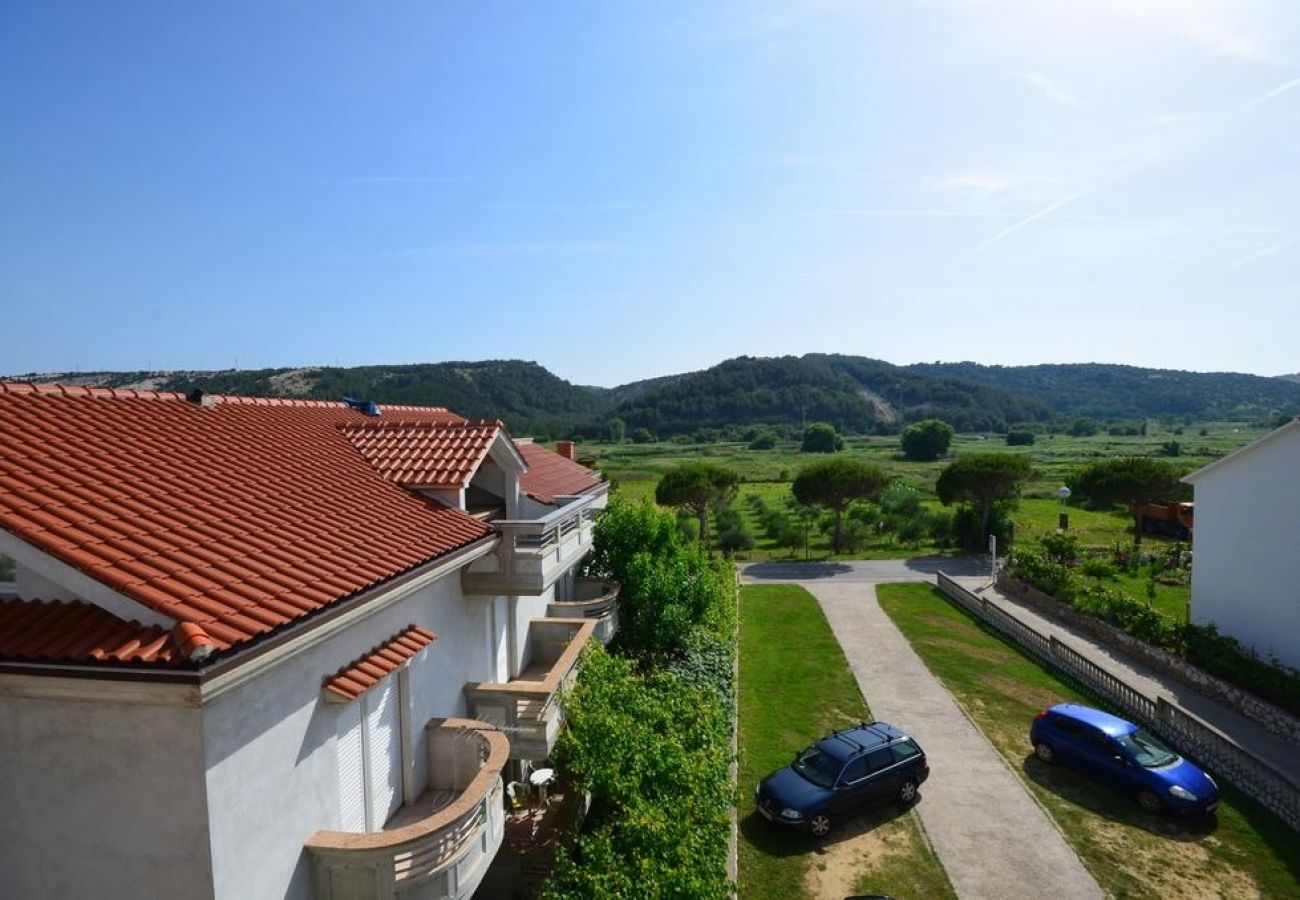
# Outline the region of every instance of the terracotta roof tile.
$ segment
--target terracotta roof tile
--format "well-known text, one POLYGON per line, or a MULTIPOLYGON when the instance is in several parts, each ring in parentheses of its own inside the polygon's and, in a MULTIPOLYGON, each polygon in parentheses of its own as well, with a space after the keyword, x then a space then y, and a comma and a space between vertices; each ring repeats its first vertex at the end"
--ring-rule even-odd
POLYGON ((465 487, 488 452, 492 443, 504 429, 499 421, 430 422, 398 421, 346 426, 341 429, 356 448, 383 476, 396 483, 409 487, 465 487))
POLYGON ((178 663, 186 658, 167 629, 123 620, 97 606, 77 601, 69 602, 7 599, 0 601, 0 660, 59 662, 115 661, 119 662, 178 663))
POLYGON ((387 641, 341 669, 334 675, 324 679, 323 689, 349 701, 357 698, 437 639, 434 632, 412 625, 392 637, 387 641))
MULTIPOLYGON (((395 484, 370 464, 344 432, 350 427, 371 431, 379 422, 339 402, 215 397, 199 406, 178 394, 0 383, 0 527, 148 607, 179 620, 201 625, 220 651, 492 534, 489 527, 458 511, 441 506, 395 484)), ((441 408, 383 407, 381 413, 417 430, 436 425, 465 437, 457 446, 459 453, 497 423, 469 423, 441 408)))
POLYGON ((585 493, 602 484, 603 480, 599 474, 578 463, 535 443, 518 443, 517 447, 529 467, 521 478, 520 487, 529 496, 542 503, 553 504, 558 496, 585 493))

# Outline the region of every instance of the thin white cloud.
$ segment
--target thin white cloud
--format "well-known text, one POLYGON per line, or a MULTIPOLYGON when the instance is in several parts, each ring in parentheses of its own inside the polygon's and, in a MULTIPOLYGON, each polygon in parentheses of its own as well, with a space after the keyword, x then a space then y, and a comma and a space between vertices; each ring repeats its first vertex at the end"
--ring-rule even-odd
POLYGON ((1043 97, 1057 104, 1073 107, 1078 107, 1084 105, 1082 99, 1072 93, 1059 81, 1040 72, 1029 70, 1025 70, 1018 73, 1018 77, 1029 85, 1043 97))
POLYGON ((1259 105, 1267 102, 1280 95, 1288 92, 1300 86, 1300 78, 1296 78, 1282 84, 1259 96, 1251 100, 1239 108, 1237 112, 1243 112, 1259 105))
POLYGON ((982 252, 995 244, 1057 210, 1085 196, 1087 192, 1081 192, 1067 196, 1024 218, 975 247, 973 252, 982 252))
POLYGON ((1300 234, 1296 234, 1284 240, 1249 255, 1225 267, 1229 270, 1237 268, 1245 265, 1263 257, 1273 254, 1297 243, 1300 242, 1300 234))
POLYGON ((400 175, 379 175, 375 176, 360 176, 317 179, 323 181, 339 184, 372 185, 432 184, 460 183, 470 180, 463 176, 422 176, 400 175))

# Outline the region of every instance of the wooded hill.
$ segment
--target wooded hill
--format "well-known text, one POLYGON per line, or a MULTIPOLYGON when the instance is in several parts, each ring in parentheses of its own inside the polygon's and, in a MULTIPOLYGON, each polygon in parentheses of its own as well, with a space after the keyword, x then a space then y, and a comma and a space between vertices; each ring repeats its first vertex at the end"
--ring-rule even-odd
POLYGON ((1047 403, 1063 418, 1130 419, 1165 416, 1184 417, 1195 420, 1262 421, 1275 419, 1279 414, 1300 412, 1300 385, 1284 378, 1269 378, 1237 373, 1207 373, 1101 364, 1066 364, 1007 367, 961 362, 910 365, 908 371, 992 386, 1047 403))
POLYGON ((1001 367, 964 363, 920 364, 902 367, 864 357, 810 354, 775 358, 738 357, 702 371, 656 378, 611 388, 573 385, 534 362, 502 360, 388 366, 287 368, 209 372, 110 372, 13 376, 22 379, 103 386, 185 391, 197 387, 209 392, 336 399, 347 394, 386 403, 442 405, 470 418, 501 418, 519 435, 601 435, 614 417, 663 437, 699 430, 826 421, 846 432, 894 431, 915 420, 940 417, 962 431, 987 430, 1081 417, 1103 420, 1172 416, 1200 420, 1273 421, 1279 414, 1300 412, 1300 384, 1287 380, 1229 373, 1199 373, 1094 364, 1001 367))

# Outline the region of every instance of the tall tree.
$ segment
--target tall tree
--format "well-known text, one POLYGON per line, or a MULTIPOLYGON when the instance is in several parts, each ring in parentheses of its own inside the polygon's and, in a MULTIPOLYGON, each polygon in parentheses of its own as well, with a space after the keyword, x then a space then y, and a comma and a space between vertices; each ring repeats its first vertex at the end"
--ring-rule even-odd
POLYGON ((792 492, 798 503, 823 507, 832 511, 835 515, 833 548, 836 553, 841 552, 843 544, 843 513, 854 500, 869 500, 875 498, 890 483, 890 478, 878 467, 858 459, 845 457, 828 459, 811 464, 800 470, 792 485, 792 492))
POLYGON ((944 506, 957 502, 970 502, 979 514, 981 540, 987 538, 990 515, 995 504, 1015 497, 1021 485, 1031 477, 1032 470, 1028 458, 1017 454, 1001 453, 986 453, 959 457, 943 469, 936 483, 936 493, 944 506))
POLYGON ((1154 500, 1181 500, 1189 497, 1190 487, 1180 482, 1184 470, 1171 462, 1143 457, 1120 457, 1099 461, 1080 472, 1076 480, 1077 491, 1095 507, 1105 508, 1121 503, 1131 504, 1134 517, 1134 541, 1139 544, 1141 539, 1141 516, 1137 505, 1154 500))
POLYGON ((656 487, 655 500, 663 505, 687 509, 694 513, 699 523, 699 541, 707 546, 708 513, 712 506, 729 502, 736 494, 740 477, 733 471, 712 463, 700 461, 685 463, 665 473, 656 487))
POLYGON ((934 461, 947 453, 955 430, 947 423, 937 419, 928 419, 914 423, 903 432, 900 442, 903 454, 907 459, 917 461, 934 461))

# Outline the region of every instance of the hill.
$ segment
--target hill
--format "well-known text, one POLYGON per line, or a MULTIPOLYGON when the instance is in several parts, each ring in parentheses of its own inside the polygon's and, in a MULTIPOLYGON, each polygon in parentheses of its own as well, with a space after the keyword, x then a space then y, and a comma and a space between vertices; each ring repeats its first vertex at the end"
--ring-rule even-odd
POLYGON ((503 419, 516 435, 534 432, 564 433, 581 423, 602 418, 612 404, 604 389, 577 386, 564 381, 536 363, 516 359, 386 366, 287 368, 252 370, 169 372, 109 372, 23 376, 32 380, 142 389, 187 391, 194 388, 216 393, 334 399, 347 395, 362 397, 382 403, 444 406, 469 418, 503 419))
POLYGON ((914 364, 905 368, 915 373, 987 385, 1047 403, 1061 418, 1084 417, 1099 419, 1134 419, 1167 415, 1202 420, 1254 421, 1275 419, 1279 414, 1300 411, 1300 385, 1284 379, 1233 373, 1204 373, 1101 364, 1060 364, 1013 367, 987 366, 971 362, 914 364))
POLYGON ((1002 389, 916 373, 881 361, 849 356, 811 354, 800 357, 760 358, 742 357, 644 389, 614 410, 631 428, 644 427, 659 435, 672 435, 706 427, 760 424, 798 424, 803 421, 827 421, 848 432, 864 432, 930 417, 945 419, 960 430, 978 430, 1052 417, 1048 405, 1016 396, 1002 389))

